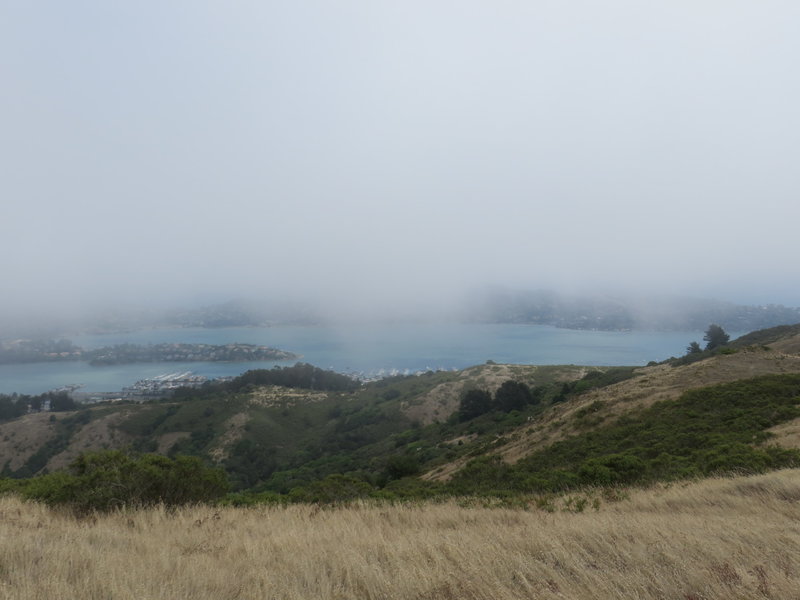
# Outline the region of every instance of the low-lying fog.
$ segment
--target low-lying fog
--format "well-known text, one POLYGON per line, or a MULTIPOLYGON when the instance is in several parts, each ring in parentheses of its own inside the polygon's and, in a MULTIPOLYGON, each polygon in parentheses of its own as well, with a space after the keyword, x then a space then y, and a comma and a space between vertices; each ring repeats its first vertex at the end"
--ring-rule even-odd
POLYGON ((413 0, 399 3, 350 2, 134 3, 6 3, 0 10, 0 131, 0 312, 8 322, 26 315, 38 322, 118 308, 199 306, 235 298, 314 308, 330 317, 359 318, 420 314, 452 317, 475 290, 487 286, 645 296, 684 294, 750 304, 777 303, 800 307, 797 144, 800 137, 799 4, 791 2, 463 2, 413 0))

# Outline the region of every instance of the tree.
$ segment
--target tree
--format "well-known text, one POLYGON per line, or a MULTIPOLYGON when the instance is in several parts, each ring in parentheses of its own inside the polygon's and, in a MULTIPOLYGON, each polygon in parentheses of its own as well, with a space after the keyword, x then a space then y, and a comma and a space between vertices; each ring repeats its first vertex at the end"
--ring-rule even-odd
POLYGON ((716 324, 711 324, 706 331, 703 339, 707 342, 706 350, 712 350, 720 346, 725 346, 731 337, 724 331, 722 327, 716 324))
POLYGON ((76 402, 65 392, 60 392, 58 393, 53 393, 49 394, 50 404, 50 410, 54 412, 62 412, 75 410, 77 406, 76 402))
POLYGON ((500 386, 495 395, 495 402, 499 409, 506 412, 514 410, 522 410, 527 405, 533 402, 533 398, 530 389, 526 384, 512 380, 507 380, 500 386))
POLYGON ((461 398, 458 412, 460 421, 467 421, 493 410, 494 406, 493 400, 491 395, 488 391, 479 389, 470 389, 461 398))
POLYGON ((697 341, 692 341, 688 347, 687 348, 687 354, 693 354, 702 352, 702 350, 700 346, 697 341))
POLYGON ((0 395, 0 421, 9 420, 16 418, 25 414, 27 406, 22 402, 18 402, 15 397, 4 395, 0 395))

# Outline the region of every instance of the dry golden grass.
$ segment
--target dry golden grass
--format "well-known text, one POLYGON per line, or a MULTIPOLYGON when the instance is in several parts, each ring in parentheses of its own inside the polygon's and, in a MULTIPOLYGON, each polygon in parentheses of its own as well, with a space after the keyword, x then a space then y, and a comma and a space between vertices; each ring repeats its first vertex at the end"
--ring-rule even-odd
POLYGON ((177 431, 175 432, 170 432, 158 436, 157 441, 157 452, 160 454, 167 454, 172 447, 178 442, 183 439, 191 437, 191 432, 187 431, 177 431))
MULTIPOLYGON (((64 469, 83 452, 111 447, 120 447, 130 443, 134 438, 116 427, 123 422, 128 415, 123 412, 98 417, 80 428, 70 440, 68 447, 63 451, 50 459, 47 464, 47 470, 52 471, 64 469)), ((66 413, 71 416, 75 413, 66 413)))
POLYGON ((17 419, 0 424, 0 456, 3 462, 7 461, 11 470, 19 469, 43 444, 48 443, 56 434, 56 424, 50 421, 50 414, 43 412, 24 415, 17 419))
MULTIPOLYGON (((3 461, 9 461, 8 467, 13 471, 22 467, 28 459, 44 446, 52 442, 57 434, 57 422, 75 415, 75 411, 54 413, 44 411, 25 415, 0 424, 0 455, 3 461)), ((51 471, 65 468, 76 457, 84 451, 123 447, 130 443, 134 438, 116 427, 131 414, 128 409, 117 413, 94 418, 88 424, 81 426, 70 440, 68 447, 48 461, 47 468, 51 471)))
POLYGON ((302 505, 245 509, 196 507, 170 513, 162 509, 123 512, 81 520, 9 497, 0 498, 0 598, 45 600, 69 598, 114 600, 129 599, 381 599, 452 600, 660 598, 682 600, 793 598, 800 596, 800 469, 755 477, 713 480, 631 492, 630 499, 601 503, 597 511, 589 504, 582 513, 464 507, 454 503, 394 506, 364 505, 331 509, 302 505))

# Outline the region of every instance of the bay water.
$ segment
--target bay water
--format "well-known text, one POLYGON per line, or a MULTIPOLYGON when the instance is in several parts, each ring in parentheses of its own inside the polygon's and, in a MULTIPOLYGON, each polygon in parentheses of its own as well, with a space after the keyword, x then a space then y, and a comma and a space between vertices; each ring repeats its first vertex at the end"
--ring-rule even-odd
MULTIPOLYGON (((152 344, 169 342, 214 344, 243 343, 269 346, 303 355, 299 360, 322 368, 364 377, 375 377, 398 373, 460 369, 492 360, 499 363, 532 364, 573 364, 594 366, 641 365, 684 354, 686 346, 692 341, 702 342, 703 332, 620 332, 573 330, 537 325, 491 324, 403 324, 328 326, 296 326, 153 329, 111 334, 74 336, 69 338, 80 347, 91 349, 123 343, 152 344)), ((189 371, 211 378, 237 375, 252 369, 295 364, 291 361, 227 362, 145 363, 94 367, 85 362, 55 362, 0 366, 0 393, 37 394, 66 385, 82 384, 81 392, 115 392, 139 380, 166 373, 189 371)))

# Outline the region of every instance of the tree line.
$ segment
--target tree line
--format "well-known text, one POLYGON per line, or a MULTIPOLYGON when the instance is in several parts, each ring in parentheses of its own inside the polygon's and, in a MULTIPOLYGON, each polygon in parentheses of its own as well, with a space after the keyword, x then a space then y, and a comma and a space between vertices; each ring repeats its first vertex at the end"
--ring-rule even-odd
POLYGON ((48 401, 49 403, 49 410, 55 412, 75 410, 77 405, 67 392, 48 392, 38 395, 0 394, 0 422, 14 419, 30 412, 40 412, 48 401))

